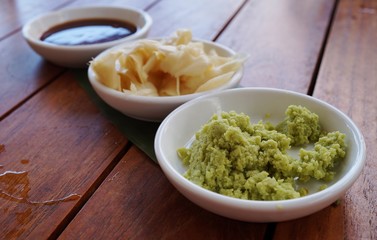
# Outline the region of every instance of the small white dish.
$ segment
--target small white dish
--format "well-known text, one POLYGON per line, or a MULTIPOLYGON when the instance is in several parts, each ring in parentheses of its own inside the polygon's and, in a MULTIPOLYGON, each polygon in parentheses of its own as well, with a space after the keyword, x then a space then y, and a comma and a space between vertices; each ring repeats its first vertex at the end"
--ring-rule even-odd
MULTIPOLYGON (((243 66, 238 70, 228 82, 217 88, 207 91, 197 93, 178 96, 159 96, 159 97, 135 95, 124 93, 108 87, 101 83, 101 82, 91 65, 89 66, 88 75, 89 80, 97 94, 109 105, 126 115, 140 120, 156 122, 160 122, 172 111, 177 107, 186 102, 209 93, 212 92, 216 92, 231 88, 237 87, 242 77, 243 71, 243 66)), ((236 53, 231 49, 223 45, 209 41, 196 39, 195 41, 203 42, 205 51, 208 51, 213 48, 219 56, 227 57, 234 56, 236 53)), ((114 47, 105 51, 96 57, 99 58, 119 48, 121 48, 133 43, 129 42, 114 47)))
POLYGON ((88 66, 88 62, 98 54, 106 49, 127 41, 133 40, 146 37, 152 24, 152 19, 149 14, 139 9, 128 7, 115 7, 101 6, 99 7, 87 7, 71 8, 47 13, 39 16, 29 21, 23 26, 22 33, 27 42, 34 51, 49 61, 61 66, 76 68, 84 68, 88 66), (100 43, 84 45, 58 45, 45 42, 41 40, 41 36, 47 31, 53 27, 69 22, 86 19, 107 19, 127 22, 136 26, 136 32, 126 37, 116 40, 100 43))
POLYGON ((306 95, 284 90, 264 88, 238 88, 207 95, 183 104, 166 117, 158 129, 155 139, 155 151, 159 164, 169 181, 188 199, 207 210, 226 217, 242 221, 257 222, 273 222, 290 220, 306 216, 325 208, 341 198, 356 180, 360 174, 365 163, 366 149, 362 134, 349 117, 334 107, 320 100, 306 95), (187 169, 177 155, 177 149, 186 146, 197 132, 212 116, 220 111, 231 111, 242 112, 250 116, 253 123, 263 119, 268 114, 270 123, 276 124, 284 119, 284 113, 287 107, 292 104, 304 106, 318 115, 322 126, 327 131, 339 131, 346 134, 347 154, 334 180, 329 183, 327 188, 319 192, 315 191, 310 193, 306 196, 289 200, 267 201, 243 200, 222 195, 205 189, 186 179, 183 175, 187 169))

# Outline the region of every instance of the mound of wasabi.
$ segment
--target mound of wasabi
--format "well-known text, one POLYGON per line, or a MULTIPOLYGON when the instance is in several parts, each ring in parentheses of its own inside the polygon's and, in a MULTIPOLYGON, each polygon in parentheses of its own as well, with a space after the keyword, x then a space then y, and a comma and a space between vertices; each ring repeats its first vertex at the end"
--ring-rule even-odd
POLYGON ((335 169, 344 158, 346 153, 345 134, 338 132, 327 132, 321 129, 318 116, 302 106, 291 105, 287 108, 285 120, 275 126, 267 122, 251 123, 248 115, 232 111, 214 115, 196 134, 194 142, 188 147, 182 147, 177 150, 179 157, 187 167, 186 178, 204 188, 221 194, 237 198, 253 200, 281 200, 297 198, 308 194, 308 190, 297 186, 297 182, 306 182, 312 180, 325 181, 331 181, 336 173, 335 169), (300 147, 299 156, 295 157, 289 155, 288 150, 292 147, 300 147), (308 144, 314 145, 313 149, 307 151, 303 147, 308 144))

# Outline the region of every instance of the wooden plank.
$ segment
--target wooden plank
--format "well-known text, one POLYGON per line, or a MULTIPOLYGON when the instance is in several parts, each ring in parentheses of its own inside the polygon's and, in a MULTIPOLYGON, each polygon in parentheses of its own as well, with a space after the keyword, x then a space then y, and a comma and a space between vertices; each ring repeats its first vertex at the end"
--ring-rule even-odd
POLYGON ((6 113, 12 109, 17 107, 18 104, 26 99, 36 91, 45 85, 50 81, 54 79, 63 72, 63 69, 56 66, 45 61, 30 48, 29 47, 20 34, 16 34, 4 39, 0 43, 0 53, 2 61, 0 61, 0 69, 2 70, 0 73, 1 82, 0 95, 0 121, 6 113))
POLYGON ((4 1, 1 3, 0 26, 0 39, 2 39, 14 32, 18 31, 25 22, 34 17, 47 11, 49 11, 69 3, 73 1, 71 0, 42 1, 16 0, 18 1, 4 1))
POLYGON ((67 4, 65 8, 77 7, 88 6, 113 6, 126 7, 128 6, 137 8, 141 9, 145 9, 147 8, 151 5, 158 1, 159 0, 142 0, 144 1, 136 0, 110 0, 112 1, 106 0, 95 0, 97 1, 89 0, 75 0, 75 1, 69 4, 67 4))
POLYGON ((341 219, 343 214, 344 205, 342 202, 340 205, 334 204, 320 211, 309 216, 305 217, 295 220, 279 223, 277 224, 273 240, 283 240, 288 239, 293 240, 297 240, 306 239, 309 235, 311 240, 336 239, 345 239, 344 230, 344 223, 341 221, 334 221, 334 219, 341 219))
POLYGON ((154 21, 154 25, 150 32, 150 37, 160 37, 169 36, 179 28, 187 28, 192 30, 193 36, 195 38, 199 38, 209 40, 213 40, 241 6, 245 0, 223 0, 211 1, 193 0, 189 1, 165 0, 155 5, 148 11, 151 15, 154 21))
POLYGON ((315 88, 314 96, 328 102, 341 110, 353 119, 363 133, 367 147, 367 156, 366 165, 361 176, 343 198, 339 207, 326 209, 319 214, 323 216, 332 215, 331 218, 325 217, 318 219, 318 215, 314 215, 306 219, 302 219, 285 224, 278 224, 276 235, 278 239, 285 239, 286 233, 291 235, 299 230, 300 233, 296 239, 315 234, 323 239, 377 239, 377 174, 377 151, 375 147, 377 143, 377 99, 376 95, 377 87, 377 1, 349 0, 340 0, 335 19, 326 49, 315 88))
POLYGON ((73 74, 67 73, 40 92, 5 119, 0 122, 0 210, 0 235, 9 239, 17 238, 24 239, 46 239, 69 220, 71 215, 77 211, 112 168, 117 160, 116 155, 122 152, 127 141, 119 131, 100 115, 97 109, 74 79, 73 74))
POLYGON ((285 0, 281 1, 265 0, 250 1, 246 5, 218 38, 218 42, 222 43, 241 53, 248 54, 249 57, 245 65, 244 77, 240 85, 254 87, 270 87, 281 88, 296 91, 303 93, 307 93, 315 70, 316 63, 320 53, 322 44, 334 4, 335 0, 309 0, 305 1, 285 0))
POLYGON ((266 225, 241 222, 228 219, 211 213, 200 208, 192 203, 175 190, 162 173, 159 167, 151 161, 137 148, 133 147, 119 163, 89 201, 63 232, 59 239, 181 239, 249 239, 252 235, 252 239, 262 239, 266 225))

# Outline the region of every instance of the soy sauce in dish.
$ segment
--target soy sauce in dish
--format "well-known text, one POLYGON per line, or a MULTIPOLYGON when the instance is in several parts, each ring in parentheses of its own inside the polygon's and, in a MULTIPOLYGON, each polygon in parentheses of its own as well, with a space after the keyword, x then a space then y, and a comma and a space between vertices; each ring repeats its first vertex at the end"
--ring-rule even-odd
POLYGON ((62 24, 55 26, 43 33, 40 39, 45 42, 57 45, 86 45, 107 42, 120 39, 135 33, 137 31, 137 27, 127 22, 120 21, 116 20, 102 19, 87 19, 81 20, 73 21, 62 24))

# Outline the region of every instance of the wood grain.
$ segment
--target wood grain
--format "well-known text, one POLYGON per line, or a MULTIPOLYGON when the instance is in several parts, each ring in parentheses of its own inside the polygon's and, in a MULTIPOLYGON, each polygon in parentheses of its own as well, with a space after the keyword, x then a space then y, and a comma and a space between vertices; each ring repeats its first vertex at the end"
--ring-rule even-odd
POLYGON ((117 154, 121 153, 127 141, 108 121, 103 118, 84 92, 74 80, 72 75, 67 73, 32 98, 0 123, 0 143, 3 149, 0 153, 1 174, 12 172, 18 173, 18 175, 7 178, 0 177, 0 212, 0 236, 12 238, 44 239, 48 237, 83 203, 103 177, 113 167, 117 154), (71 194, 78 194, 79 198, 71 201, 49 204, 45 201, 55 201, 69 196, 71 194))
POLYGON ((136 148, 132 148, 120 162, 76 217, 68 226, 59 238, 60 239, 139 239, 258 239, 263 239, 266 224, 246 223, 227 219, 208 212, 195 205, 178 193, 162 173, 159 167, 148 159, 145 154, 136 148))
POLYGON ((19 0, 14 1, 2 1, 1 5, 0 26, 0 40, 20 30, 23 24, 30 19, 38 15, 65 5, 73 1, 71 0, 57 0, 52 2, 46 1, 37 1, 19 0))
POLYGON ((0 93, 0 120, 10 111, 11 111, 33 94, 48 83, 54 79, 63 72, 63 69, 46 62, 39 56, 31 50, 20 34, 14 34, 0 42, 0 54, 2 61, 0 61, 0 69, 3 69, 0 73, 1 84, 0 93))
POLYGON ((372 0, 306 0, 302 1, 242 0, 193 1, 159 0, 77 0, 37 1, 18 0, 3 2, 0 11, 0 82, 0 239, 9 239, 87 239, 305 239, 309 236, 313 239, 377 239, 377 149, 377 97, 377 2, 372 0), (116 6, 128 5, 146 9, 155 19, 149 36, 156 37, 169 35, 178 28, 192 28, 194 37, 217 41, 249 56, 241 85, 283 88, 304 93, 311 93, 337 107, 351 117, 363 132, 367 145, 367 161, 362 175, 342 199, 339 205, 333 205, 304 218, 275 224, 260 224, 235 221, 208 212, 192 203, 175 190, 163 174, 161 169, 105 119, 68 70, 52 65, 33 52, 22 38, 20 28, 29 19, 43 12, 67 7, 105 4, 116 6), (332 24, 332 13, 338 3, 332 24))
POLYGON ((276 240, 283 240, 287 239, 294 240, 306 239, 309 235, 311 240, 315 240, 332 239, 330 240, 344 239, 344 222, 334 222, 334 219, 338 219, 342 217, 342 210, 344 207, 343 199, 341 199, 341 204, 338 205, 334 203, 334 204, 320 211, 309 216, 305 217, 295 220, 283 222, 277 224, 273 239, 276 240))
POLYGON ((141 9, 145 9, 149 8, 149 6, 154 4, 160 0, 142 0, 144 1, 136 0, 110 0, 112 1, 106 0, 95 0, 97 1, 89 0, 76 0, 66 5, 64 8, 80 7, 85 6, 113 6, 118 7, 116 6, 123 7, 132 7, 141 9))
POLYGON ((377 85, 377 1, 360 1, 341 0, 339 8, 323 63, 314 95, 331 103, 350 116, 360 129, 364 135, 367 147, 367 158, 363 173, 355 184, 346 195, 344 201, 345 206, 338 222, 344 222, 344 236, 350 239, 377 239, 377 233, 377 151, 376 147, 377 143, 377 99, 376 95, 377 85))
POLYGON ((353 119, 364 135, 367 147, 367 155, 366 164, 362 174, 343 198, 341 207, 325 209, 321 214, 325 216, 334 215, 330 217, 320 218, 322 222, 318 222, 318 215, 311 216, 304 220, 300 219, 289 224, 279 224, 275 236, 285 236, 284 234, 296 235, 297 229, 302 229, 302 236, 319 236, 323 239, 356 239, 377 239, 377 233, 377 159, 377 152, 376 148, 377 142, 377 99, 376 95, 377 85, 377 1, 361 1, 341 0, 339 4, 334 22, 321 66, 319 76, 315 87, 314 96, 328 102, 341 110, 353 119))
POLYGON ((255 87, 270 87, 287 89, 303 93, 307 93, 311 84, 312 79, 316 69, 316 64, 320 55, 321 49, 334 5, 335 1, 323 0, 313 0, 303 1, 287 0, 275 2, 277 1, 250 1, 233 20, 220 36, 217 41, 222 43, 241 53, 247 54, 249 56, 245 66, 244 76, 241 83, 242 86, 255 87))
POLYGON ((173 0, 165 0, 167 1, 162 1, 150 8, 148 12, 150 13, 154 21, 154 25, 151 30, 149 35, 152 37, 160 37, 169 36, 180 28, 187 28, 192 30, 193 37, 208 40, 213 40, 217 35, 233 16, 242 5, 245 0, 220 0, 214 1, 204 0, 179 1, 173 0))

